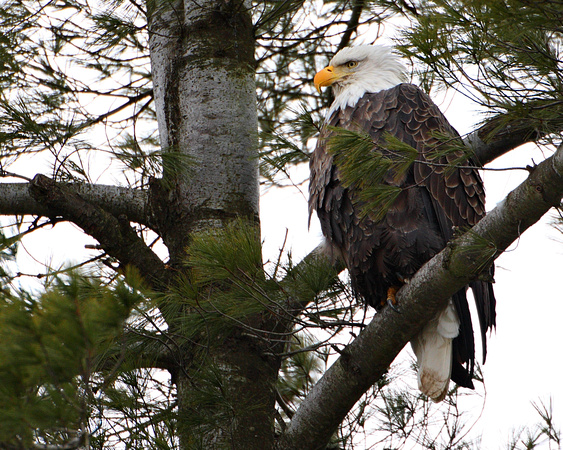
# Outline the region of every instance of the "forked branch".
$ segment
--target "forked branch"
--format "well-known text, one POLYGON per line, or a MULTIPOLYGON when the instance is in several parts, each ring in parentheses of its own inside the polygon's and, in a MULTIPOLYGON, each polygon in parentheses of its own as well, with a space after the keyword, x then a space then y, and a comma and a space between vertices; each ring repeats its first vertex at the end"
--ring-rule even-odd
POLYGON ((39 174, 34 177, 29 186, 29 190, 31 195, 37 203, 46 207, 50 213, 61 217, 65 220, 72 222, 83 229, 85 233, 95 238, 106 253, 118 260, 121 266, 131 265, 137 268, 145 280, 154 288, 161 288, 167 285, 169 275, 164 263, 146 244, 137 234, 130 224, 129 219, 125 216, 116 217, 101 207, 87 201, 69 187, 58 183, 43 175, 39 174))

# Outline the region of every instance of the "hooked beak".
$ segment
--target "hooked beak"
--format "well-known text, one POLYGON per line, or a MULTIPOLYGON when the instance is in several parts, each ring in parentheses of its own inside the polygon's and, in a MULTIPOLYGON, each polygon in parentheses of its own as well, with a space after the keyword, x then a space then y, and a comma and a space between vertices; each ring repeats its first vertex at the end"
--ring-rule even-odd
POLYGON ((344 74, 339 71, 332 66, 327 66, 316 74, 314 78, 314 83, 315 87, 319 94, 321 93, 321 87, 333 85, 332 84, 344 76, 344 74))

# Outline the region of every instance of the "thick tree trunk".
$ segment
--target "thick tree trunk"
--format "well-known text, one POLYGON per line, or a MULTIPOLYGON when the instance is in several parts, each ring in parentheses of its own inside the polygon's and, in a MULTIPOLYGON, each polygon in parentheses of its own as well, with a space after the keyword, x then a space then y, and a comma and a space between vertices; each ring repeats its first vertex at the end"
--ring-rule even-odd
POLYGON ((253 30, 247 2, 219 0, 205 2, 156 0, 150 10, 150 48, 156 107, 161 145, 166 154, 163 181, 152 187, 154 213, 162 236, 170 251, 171 265, 176 266, 182 257, 189 234, 193 231, 219 226, 224 220, 243 215, 258 221, 257 127, 255 71, 253 30), (177 171, 180 164, 189 163, 192 167, 187 172, 177 171))
MULTIPOLYGON (((155 98, 161 145, 165 154, 163 179, 153 182, 150 191, 151 205, 158 230, 169 250, 171 267, 180 269, 191 233, 220 227, 233 217, 244 216, 258 223, 257 119, 253 31, 248 2, 220 0, 202 2, 157 0, 149 8, 150 49, 155 98), (179 159, 186 159, 193 166, 186 172, 177 170, 179 159)), ((178 389, 180 448, 230 448, 265 449, 273 446, 274 386, 280 361, 263 357, 260 346, 240 332, 221 339, 219 346, 210 346, 203 362, 192 355, 192 349, 186 348, 185 364, 176 370, 175 377, 178 389), (203 414, 208 423, 197 423, 196 414, 203 414), (214 372, 204 376, 202 364, 214 372), (210 397, 208 402, 201 402, 201 395, 210 397), (222 398, 221 402, 213 402, 215 395, 222 398)))
POLYGON ((238 449, 265 450, 273 448, 274 440, 275 384, 279 366, 276 358, 264 358, 260 350, 251 339, 239 335, 228 337, 219 348, 213 349, 203 369, 193 377, 182 373, 178 378, 177 384, 179 405, 178 429, 181 449, 238 449))

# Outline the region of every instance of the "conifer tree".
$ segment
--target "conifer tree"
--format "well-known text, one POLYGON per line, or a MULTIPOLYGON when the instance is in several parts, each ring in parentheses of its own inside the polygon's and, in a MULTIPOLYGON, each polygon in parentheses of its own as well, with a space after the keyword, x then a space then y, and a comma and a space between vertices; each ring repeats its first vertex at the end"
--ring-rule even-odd
MULTIPOLYGON (((551 208, 559 205, 563 196, 562 99, 560 38, 563 9, 557 2, 444 0, 323 2, 226 0, 184 1, 6 0, 0 7, 0 176, 0 212, 3 216, 0 315, 0 449, 138 448, 183 449, 209 448, 282 449, 350 448, 367 421, 378 421, 372 438, 394 448, 414 441, 426 448, 460 448, 467 446, 455 389, 449 395, 443 429, 429 427, 430 404, 417 394, 398 387, 392 361, 426 319, 551 208), (336 276, 342 267, 315 251, 298 263, 284 256, 264 264, 260 237, 259 182, 275 184, 296 165, 306 163, 328 98, 318 96, 310 86, 314 73, 337 50, 378 29, 396 17, 407 21, 397 49, 413 62, 413 72, 427 90, 447 86, 468 95, 489 112, 482 125, 467 137, 466 144, 482 165, 526 142, 539 142, 555 150, 504 203, 425 266, 399 294, 403 314, 385 310, 368 323, 347 285, 336 276), (68 268, 52 267, 35 276, 43 282, 38 289, 14 263, 28 235, 70 222, 96 241, 87 252, 69 256, 68 268)), ((533 442, 559 439, 548 407, 536 407, 545 424, 533 442)), ((362 136, 351 137, 346 145, 357 145, 360 159, 362 136)))

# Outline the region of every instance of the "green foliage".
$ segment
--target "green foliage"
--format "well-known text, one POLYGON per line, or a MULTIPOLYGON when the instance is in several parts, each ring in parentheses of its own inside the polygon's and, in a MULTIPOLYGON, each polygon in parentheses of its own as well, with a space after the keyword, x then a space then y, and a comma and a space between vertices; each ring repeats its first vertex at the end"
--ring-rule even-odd
POLYGON ((335 301, 342 291, 334 270, 329 270, 330 264, 325 258, 314 258, 295 267, 278 264, 271 274, 262 264, 261 245, 257 228, 253 223, 242 220, 235 220, 223 228, 194 234, 190 246, 187 250, 186 271, 178 276, 176 284, 159 302, 167 315, 178 318, 175 326, 180 326, 187 339, 199 341, 201 336, 205 336, 205 345, 221 344, 227 335, 242 330, 255 335, 258 331, 248 320, 266 312, 275 312, 282 320, 291 318, 291 308, 317 301, 319 305, 326 301, 325 307, 315 311, 314 320, 319 321, 323 318, 336 317, 341 309, 333 310, 335 301), (278 280, 280 269, 284 272, 284 281, 278 280))
POLYGON ((333 310, 329 308, 322 308, 323 303, 327 303, 336 308, 337 301, 343 294, 345 290, 344 285, 338 281, 338 271, 331 262, 323 255, 315 255, 301 262, 295 267, 290 259, 286 267, 282 267, 283 281, 281 288, 286 295, 299 300, 299 303, 316 305, 323 311, 321 315, 325 315, 329 317, 336 317, 341 311, 340 307, 333 310))
POLYGON ((182 324, 182 329, 188 339, 197 339, 203 332, 211 342, 216 335, 227 336, 240 323, 244 323, 246 317, 262 312, 269 306, 270 300, 265 289, 261 261, 261 247, 257 228, 249 223, 236 221, 222 229, 202 232, 193 236, 191 244, 187 251, 186 272, 179 275, 177 282, 168 295, 164 297, 162 307, 166 309, 171 308, 183 312, 179 318, 182 324))
POLYGON ((19 57, 26 57, 30 56, 29 49, 24 50, 22 45, 25 41, 25 32, 33 26, 28 19, 31 15, 30 12, 20 1, 4 2, 4 6, 0 10, 1 29, 0 38, 0 86, 4 89, 13 83, 13 77, 18 75, 19 65, 18 61, 19 57))
POLYGON ((92 403, 96 398, 92 383, 92 377, 99 368, 100 358, 112 346, 123 331, 124 324, 134 305, 139 302, 139 295, 122 281, 112 289, 105 287, 99 280, 72 273, 55 280, 51 288, 36 298, 24 292, 10 295, 4 294, 0 301, 0 399, 0 442, 10 442, 28 446, 33 439, 42 438, 54 443, 64 441, 73 432, 84 429, 89 418, 92 403))
POLYGON ((381 220, 401 192, 398 182, 412 165, 418 155, 416 150, 388 134, 383 137, 385 143, 376 147, 371 137, 365 133, 336 128, 334 128, 328 143, 328 150, 333 155, 335 164, 339 167, 340 175, 343 185, 348 188, 355 188, 356 196, 353 200, 363 216, 369 216, 371 220, 377 221, 381 220))
MULTIPOLYGON (((189 378, 199 387, 188 395, 192 406, 187 417, 182 416, 183 426, 212 430, 221 414, 228 420, 235 420, 237 411, 256 406, 234 404, 227 387, 225 375, 209 356, 211 347, 222 346, 226 338, 235 333, 245 333, 264 340, 252 318, 277 309, 280 320, 287 318, 292 304, 307 304, 316 298, 315 310, 305 314, 301 325, 343 328, 338 324, 347 307, 336 304, 342 291, 341 284, 324 258, 315 258, 295 268, 278 263, 272 274, 265 270, 261 260, 261 244, 256 226, 243 220, 237 220, 218 231, 195 234, 188 252, 185 273, 179 275, 176 285, 164 296, 145 291, 136 272, 127 271, 124 279, 107 286, 99 279, 74 272, 51 277, 50 288, 37 297, 24 293, 5 293, 0 310, 0 403, 8 406, 0 411, 0 443, 23 445, 39 442, 62 444, 87 439, 98 448, 125 441, 138 448, 174 448, 177 430, 178 413, 172 378, 150 367, 175 366, 177 348, 190 348, 191 363, 196 368, 189 378), (164 325, 163 316, 176 318, 164 325)), ((280 334, 270 345, 271 350, 286 354, 279 388, 287 402, 294 404, 304 381, 309 387, 326 362, 326 343, 302 337, 285 346, 286 335, 280 334)), ((7 239, 6 248, 14 244, 7 239)))
POLYGON ((428 91, 435 83, 453 87, 484 107, 490 115, 497 114, 499 127, 511 123, 517 123, 525 120, 547 136, 560 131, 563 94, 561 70, 561 22, 563 18, 563 7, 556 2, 535 2, 524 0, 508 0, 489 2, 470 0, 434 0, 420 2, 413 27, 404 30, 399 47, 406 56, 421 64, 416 66, 424 85, 428 91))
POLYGON ((295 334, 291 339, 286 348, 288 357, 284 359, 281 370, 281 374, 278 381, 277 390, 280 397, 286 404, 290 404, 295 408, 298 404, 300 399, 305 397, 326 366, 328 355, 328 351, 323 349, 317 350, 317 341, 314 337, 303 334, 295 334))
POLYGON ((131 448, 147 450, 158 449, 162 450, 177 449, 177 422, 175 389, 166 373, 152 369, 138 369, 127 371, 120 371, 114 382, 95 385, 104 389, 102 394, 97 393, 97 402, 93 402, 93 410, 90 421, 92 433, 90 439, 93 448, 114 448, 120 444, 131 448))
POLYGON ((204 285, 216 281, 235 280, 240 275, 251 280, 256 280, 261 271, 261 246, 257 227, 243 221, 235 221, 227 225, 224 229, 208 231, 197 234, 193 237, 191 245, 188 251, 187 265, 193 272, 198 284, 204 285))
POLYGON ((0 436, 0 445, 12 445, 16 448, 28 448, 37 443, 74 447, 87 442, 94 448, 110 448, 121 441, 139 449, 169 449, 175 446, 175 403, 172 384, 169 376, 152 368, 163 351, 155 345, 162 338, 147 329, 143 320, 150 308, 147 303, 141 278, 133 271, 127 270, 124 278, 108 286, 99 280, 73 271, 55 278, 45 292, 38 296, 23 292, 12 293, 4 292, 0 302, 0 436))
POLYGON ((278 382, 278 402, 281 413, 287 419, 304 394, 303 389, 311 386, 326 364, 326 341, 319 341, 311 336, 291 329, 292 309, 316 300, 313 311, 306 311, 297 328, 314 326, 330 330, 343 328, 341 319, 349 314, 350 306, 342 306, 347 301, 339 297, 341 286, 335 272, 327 270, 328 262, 323 258, 314 258, 296 267, 278 262, 272 266, 262 264, 260 235, 254 223, 239 219, 227 224, 222 228, 194 234, 187 252, 185 271, 177 277, 176 284, 164 295, 155 297, 163 317, 168 317, 169 330, 162 332, 161 337, 167 340, 173 348, 185 349, 184 373, 189 373, 190 389, 183 393, 185 404, 177 413, 184 435, 190 436, 190 448, 201 448, 200 437, 215 431, 218 423, 235 423, 242 411, 251 411, 259 407, 252 403, 252 394, 243 399, 233 396, 228 382, 233 376, 228 367, 214 356, 228 346, 232 338, 248 340, 255 346, 263 349, 263 358, 281 357, 283 362, 278 382), (278 332, 264 333, 261 321, 273 317, 278 324, 278 332))

